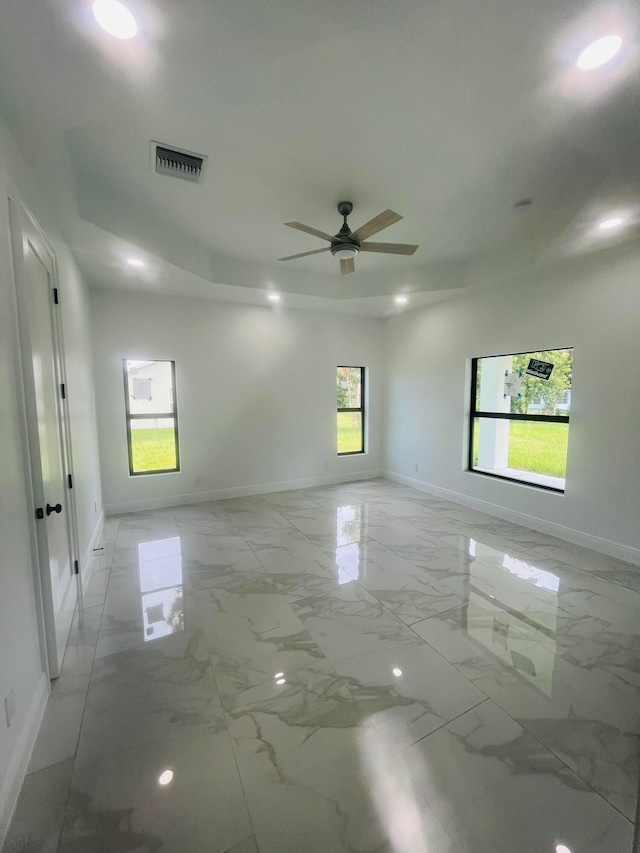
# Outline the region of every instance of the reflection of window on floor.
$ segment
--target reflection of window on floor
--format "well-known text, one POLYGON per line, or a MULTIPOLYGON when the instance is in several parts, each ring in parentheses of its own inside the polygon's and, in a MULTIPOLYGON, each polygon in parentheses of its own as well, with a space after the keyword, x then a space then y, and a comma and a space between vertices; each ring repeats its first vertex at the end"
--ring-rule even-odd
POLYGON ((561 579, 552 572, 474 540, 469 539, 469 589, 466 614, 468 635, 491 654, 505 663, 522 678, 547 696, 552 695, 557 654, 558 593, 561 579), (534 600, 534 604, 523 619, 520 614, 523 597, 534 600))
POLYGON ((469 453, 469 470, 562 492, 565 488, 573 359, 573 348, 560 349, 472 359, 471 407, 469 453))
POLYGON ((139 575, 145 643, 175 633, 184 631, 184 603, 182 557, 179 536, 167 539, 138 544, 139 575))
POLYGON ((367 509, 362 505, 348 505, 337 508, 336 513, 337 528, 336 533, 336 562, 338 566, 338 580, 340 585, 345 584, 357 579, 359 575, 360 555, 360 544, 362 528, 362 514, 367 509))

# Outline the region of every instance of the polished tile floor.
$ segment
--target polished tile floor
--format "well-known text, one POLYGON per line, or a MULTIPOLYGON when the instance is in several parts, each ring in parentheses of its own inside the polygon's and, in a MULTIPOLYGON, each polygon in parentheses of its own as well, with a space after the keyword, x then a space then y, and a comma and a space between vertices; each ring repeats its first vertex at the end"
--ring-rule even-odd
POLYGON ((186 853, 558 853, 631 853, 637 793, 640 722, 640 569, 382 479, 172 508, 107 519, 103 555, 75 619, 61 677, 54 686, 5 850, 87 853, 110 851, 186 853))

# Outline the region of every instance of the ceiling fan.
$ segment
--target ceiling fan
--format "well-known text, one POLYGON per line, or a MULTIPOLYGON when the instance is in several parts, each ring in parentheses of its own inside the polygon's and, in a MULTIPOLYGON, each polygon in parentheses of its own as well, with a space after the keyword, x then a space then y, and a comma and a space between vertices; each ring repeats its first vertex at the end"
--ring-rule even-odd
POLYGON ((347 217, 351 214, 353 207, 352 202, 345 201, 338 203, 338 210, 344 219, 343 225, 339 232, 333 236, 298 222, 283 223, 288 226, 328 241, 331 246, 281 258, 280 261, 287 261, 327 251, 340 260, 341 275, 355 272, 354 258, 360 251, 407 255, 413 255, 417 249, 417 245, 390 243, 364 242, 370 237, 404 218, 390 209, 386 210, 353 232, 348 226, 347 217))

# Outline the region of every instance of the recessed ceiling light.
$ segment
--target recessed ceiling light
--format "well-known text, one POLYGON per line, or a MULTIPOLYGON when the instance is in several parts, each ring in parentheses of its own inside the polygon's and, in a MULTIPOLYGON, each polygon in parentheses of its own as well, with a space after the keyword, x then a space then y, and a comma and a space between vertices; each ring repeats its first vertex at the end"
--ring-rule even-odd
POLYGON ((402 676, 402 671, 400 668, 396 667, 394 668, 393 668, 392 672, 395 677, 399 677, 402 676))
POLYGON ((111 35, 117 38, 125 40, 133 38, 136 34, 138 29, 136 21, 131 12, 121 3, 116 0, 95 0, 92 7, 94 16, 102 28, 111 35))
POLYGON ((284 678, 280 678, 276 680, 276 684, 278 685, 282 685, 286 683, 286 679, 284 678))
POLYGON ((556 846, 556 853, 572 853, 572 852, 567 846, 563 844, 560 844, 556 846))
POLYGON ((584 49, 577 59, 577 66, 582 70, 591 70, 600 67, 615 57, 622 47, 622 38, 617 35, 608 35, 597 40, 584 49))
POLYGON ((618 228, 623 225, 625 221, 623 217, 619 216, 613 216, 605 219, 599 222, 598 226, 598 230, 605 231, 609 231, 614 230, 618 228))
POLYGON ((158 783, 163 786, 168 784, 172 781, 173 777, 173 772, 170 770, 166 770, 159 776, 158 783))
POLYGON ((142 260, 135 258, 128 258, 127 261, 131 266, 137 267, 141 267, 145 266, 144 262, 142 260))
POLYGON ((401 295, 399 295, 394 298, 395 303, 399 305, 404 305, 408 303, 408 297, 401 295))
POLYGON ((268 295, 268 299, 273 302, 279 302, 281 298, 279 294, 275 293, 269 293, 268 295))

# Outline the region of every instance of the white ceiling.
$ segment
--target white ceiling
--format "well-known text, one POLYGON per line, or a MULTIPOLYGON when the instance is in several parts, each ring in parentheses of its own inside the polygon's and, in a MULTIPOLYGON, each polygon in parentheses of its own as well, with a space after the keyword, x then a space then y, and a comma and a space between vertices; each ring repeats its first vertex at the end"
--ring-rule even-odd
MULTIPOLYGON (((640 200, 640 145, 638 69, 640 26, 636 5, 547 0, 311 0, 126 0, 141 28, 133 41, 117 42, 98 28, 87 0, 4 0, 0 33, 0 109, 54 202, 67 238, 91 284, 248 301, 264 300, 264 289, 279 290, 297 305, 380 315, 392 310, 391 294, 410 292, 412 306, 443 298, 469 285, 474 266, 500 273, 606 244, 592 237, 593 222, 610 208, 636 210, 640 200), (342 223, 335 206, 342 198, 354 202, 353 229, 389 206, 405 218, 373 239, 420 244, 415 256, 359 255, 356 274, 340 278, 337 261, 327 253, 282 264, 277 257, 323 247, 322 241, 281 225, 293 219, 334 234, 342 223), (150 162, 150 139, 209 156, 202 187, 154 174, 150 162), (585 44, 611 31, 621 32, 626 40, 621 58, 589 74, 575 70, 575 59, 585 44), (125 262, 133 254, 146 260, 145 270, 135 272, 125 262), (514 203, 527 196, 535 200, 530 210, 514 210, 514 203)), ((620 239, 637 239, 637 229, 630 229, 620 239)))

